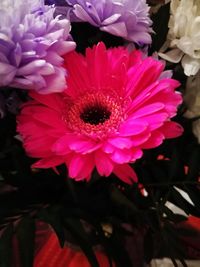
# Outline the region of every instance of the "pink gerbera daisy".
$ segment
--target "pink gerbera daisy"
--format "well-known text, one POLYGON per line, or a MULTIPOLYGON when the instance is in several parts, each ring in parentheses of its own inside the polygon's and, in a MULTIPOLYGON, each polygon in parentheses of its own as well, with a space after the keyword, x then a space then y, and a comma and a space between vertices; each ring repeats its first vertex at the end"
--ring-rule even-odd
POLYGON ((48 95, 42 95, 32 92, 30 97, 34 98, 23 107, 18 119, 18 130, 23 139, 25 149, 31 157, 41 158, 32 166, 36 168, 44 168, 55 167, 64 163, 68 169, 69 177, 79 180, 89 179, 95 167, 101 176, 109 176, 112 172, 125 182, 130 183, 138 180, 130 164, 142 157, 143 150, 159 146, 165 138, 173 138, 179 136, 182 132, 182 127, 169 119, 176 115, 177 107, 182 101, 181 93, 175 92, 175 88, 179 86, 178 82, 163 75, 164 63, 151 57, 144 58, 141 52, 136 50, 130 53, 125 48, 121 47, 107 50, 102 42, 97 45, 86 50, 86 56, 73 52, 67 55, 65 59, 65 64, 68 71, 68 89, 61 93, 56 93, 48 95))

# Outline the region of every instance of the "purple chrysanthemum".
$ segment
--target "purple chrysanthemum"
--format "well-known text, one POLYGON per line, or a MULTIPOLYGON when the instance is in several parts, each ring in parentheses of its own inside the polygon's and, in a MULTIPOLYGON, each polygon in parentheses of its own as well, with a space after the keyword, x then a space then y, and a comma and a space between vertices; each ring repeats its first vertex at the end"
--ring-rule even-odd
POLYGON ((83 21, 88 22, 93 25, 100 28, 101 30, 134 42, 140 44, 151 44, 151 35, 150 37, 151 28, 150 27, 152 23, 149 17, 149 8, 145 0, 89 0, 85 1, 81 0, 66 0, 68 4, 72 6, 70 16, 71 21, 83 21))
POLYGON ((65 87, 65 71, 62 65, 63 60, 61 56, 74 49, 75 47, 75 43, 69 39, 70 23, 68 19, 62 19, 58 16, 54 18, 53 15, 54 11, 54 7, 50 6, 45 6, 43 0, 29 0, 25 1, 21 0, 16 1, 12 0, 1 0, 0 15, 1 15, 0 26, 0 86, 10 86, 25 89, 33 89, 43 94, 62 91, 65 87))

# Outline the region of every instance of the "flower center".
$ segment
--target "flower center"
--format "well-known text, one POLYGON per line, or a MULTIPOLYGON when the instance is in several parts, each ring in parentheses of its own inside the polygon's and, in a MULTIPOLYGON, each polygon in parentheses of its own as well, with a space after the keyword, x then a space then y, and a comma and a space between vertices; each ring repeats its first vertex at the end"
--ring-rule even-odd
POLYGON ((97 125, 101 123, 103 123, 110 118, 111 113, 107 108, 102 106, 96 105, 97 106, 93 106, 85 108, 81 114, 80 113, 80 118, 86 123, 88 123, 92 125, 97 125))
POLYGON ((123 113, 121 101, 120 97, 115 95, 114 96, 106 95, 102 93, 96 92, 98 93, 90 93, 85 95, 76 100, 67 111, 65 111, 64 119, 70 129, 78 133, 93 137, 102 138, 106 136, 110 133, 116 132, 120 123, 123 118, 123 113))

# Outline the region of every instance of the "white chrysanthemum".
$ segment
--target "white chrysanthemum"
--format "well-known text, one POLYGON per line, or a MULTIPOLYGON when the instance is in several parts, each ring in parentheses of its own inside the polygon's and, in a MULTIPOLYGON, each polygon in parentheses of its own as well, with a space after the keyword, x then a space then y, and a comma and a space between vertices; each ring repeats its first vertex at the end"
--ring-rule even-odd
MULTIPOLYGON (((200 70, 196 75, 192 77, 188 77, 186 85, 186 91, 185 93, 184 100, 187 106, 187 110, 184 116, 188 118, 193 118, 200 117, 200 74, 200 70)), ((198 138, 198 142, 200 143, 200 119, 197 120, 193 122, 193 131, 194 135, 198 138)))
POLYGON ((184 100, 187 106, 187 111, 185 114, 185 116, 189 118, 193 118, 199 116, 200 116, 200 77, 200 70, 196 75, 192 77, 188 77, 186 85, 186 90, 184 98, 184 100))
POLYGON ((196 74, 200 68, 200 0, 172 0, 171 3, 170 10, 171 14, 168 26, 169 26, 169 30, 166 42, 162 48, 159 54, 161 57, 171 62, 177 63, 181 60, 185 75, 190 76, 196 74), (169 47, 171 49, 165 53, 164 53, 169 47))

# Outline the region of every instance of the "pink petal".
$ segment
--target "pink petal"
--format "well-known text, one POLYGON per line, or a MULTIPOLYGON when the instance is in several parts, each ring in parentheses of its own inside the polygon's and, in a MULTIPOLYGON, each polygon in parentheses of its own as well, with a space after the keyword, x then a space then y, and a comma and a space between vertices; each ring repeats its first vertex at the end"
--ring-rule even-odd
POLYGON ((83 136, 80 136, 75 133, 68 133, 63 136, 55 143, 53 147, 53 151, 60 154, 60 155, 68 153, 68 151, 72 150, 78 153, 85 154, 91 153, 92 152, 99 148, 101 146, 101 142, 100 144, 95 142, 91 139, 83 136))
POLYGON ((59 113, 47 107, 39 106, 36 107, 38 108, 34 108, 33 118, 40 122, 49 126, 49 127, 62 128, 64 132, 65 128, 65 124, 63 120, 62 119, 62 114, 59 113))
POLYGON ((58 129, 57 127, 57 129, 55 128, 50 129, 48 128, 47 132, 48 136, 56 138, 57 140, 61 137, 59 136, 64 136, 62 135, 66 133, 65 132, 69 131, 67 130, 63 131, 62 127, 58 129))
POLYGON ((138 64, 132 67, 129 71, 128 76, 128 80, 129 80, 126 87, 127 96, 131 96, 133 100, 133 98, 134 98, 141 92, 146 88, 157 80, 162 72, 164 67, 163 63, 159 61, 149 57, 144 60, 141 64, 138 64))
POLYGON ((66 92, 66 94, 70 96, 72 99, 76 100, 80 95, 88 92, 88 88, 91 88, 90 81, 88 76, 89 76, 85 59, 81 54, 78 54, 74 52, 70 52, 72 53, 69 53, 65 56, 64 57, 66 69, 68 70, 68 76, 67 80, 68 88, 66 92))
POLYGON ((164 121, 166 121, 166 118, 167 120, 169 116, 168 113, 164 112, 158 112, 157 114, 147 115, 149 116, 145 116, 144 115, 143 120, 150 125, 149 126, 150 131, 152 131, 158 128, 163 125, 164 121))
POLYGON ((164 139, 164 135, 159 131, 154 131, 151 133, 151 137, 148 139, 149 140, 140 146, 144 149, 148 149, 156 147, 160 145, 160 143, 161 145, 164 139))
POLYGON ((108 139, 108 142, 114 146, 115 147, 122 149, 127 148, 131 148, 132 146, 132 141, 128 138, 118 137, 115 137, 108 139))
MULTIPOLYGON (((163 103, 159 102, 155 103, 147 105, 146 105, 142 107, 136 111, 131 115, 131 118, 136 118, 134 119, 138 118, 155 113, 158 111, 163 110, 163 109, 165 106, 163 103)), ((159 100, 162 101, 162 100, 163 99, 159 100)))
POLYGON ((63 106, 63 102, 62 95, 60 94, 54 93, 47 95, 42 95, 37 93, 33 91, 31 91, 30 94, 31 97, 40 103, 53 109, 57 111, 61 109, 63 106))
POLYGON ((56 141, 52 146, 51 148, 52 152, 56 153, 58 155, 65 155, 70 153, 72 151, 69 148, 69 138, 65 136, 63 136, 56 141))
POLYGON ((141 65, 142 61, 142 57, 144 56, 142 52, 143 51, 137 50, 133 50, 130 55, 129 58, 129 65, 130 67, 136 65, 134 64, 140 63, 141 65))
POLYGON ((102 145, 102 149, 105 153, 109 154, 112 153, 115 149, 113 145, 112 145, 107 142, 106 142, 102 145))
POLYGON ((120 165, 115 165, 113 172, 116 176, 124 182, 130 184, 134 183, 133 182, 137 183, 138 182, 138 178, 134 170, 127 164, 122 164, 120 165))
POLYGON ((49 138, 43 135, 44 136, 42 136, 35 138, 31 138, 33 137, 27 138, 26 136, 26 141, 24 142, 24 146, 26 150, 29 155, 29 156, 38 158, 43 157, 49 157, 50 153, 51 155, 51 149, 50 151, 51 146, 54 141, 52 138, 49 138))
POLYGON ((94 167, 94 162, 93 158, 89 155, 85 156, 77 154, 75 154, 70 158, 68 166, 69 176, 69 177, 79 180, 85 179, 89 176, 90 176, 94 167))
POLYGON ((132 143, 133 147, 135 147, 139 146, 147 141, 151 135, 150 132, 145 132, 139 135, 135 136, 132 137, 132 143))
POLYGON ((22 130, 22 135, 24 130, 25 130, 27 134, 34 132, 35 132, 36 129, 38 129, 34 122, 32 121, 30 121, 29 116, 23 114, 23 109, 22 112, 17 118, 17 123, 18 121, 17 127, 17 131, 21 132, 20 133, 20 135, 22 130), (26 128, 27 125, 27 130, 26 128))
POLYGON ((35 163, 30 167, 34 168, 49 168, 57 166, 65 162, 65 158, 58 156, 53 155, 53 156, 46 158, 40 160, 35 163))
POLYGON ((162 96, 162 92, 165 92, 167 89, 167 94, 171 91, 173 96, 174 94, 175 96, 174 89, 176 88, 181 84, 177 81, 172 79, 164 79, 155 82, 150 85, 144 90, 143 89, 139 95, 138 93, 138 96, 134 98, 128 111, 130 113, 132 113, 137 110, 142 106, 146 105, 147 104, 151 104, 155 102, 160 102, 162 98, 162 102, 166 103, 165 99, 164 97, 160 97, 162 96), (159 96, 155 99, 154 99, 156 95, 159 96))
POLYGON ((99 150, 95 152, 95 162, 98 173, 102 176, 108 176, 112 173, 113 169, 113 163, 110 159, 105 153, 100 150, 99 150))
POLYGON ((162 98, 162 101, 164 105, 164 111, 166 111, 169 115, 171 117, 175 116, 175 115, 177 112, 177 106, 181 104, 182 102, 182 97, 180 93, 178 92, 171 91, 168 89, 169 90, 164 90, 163 88, 162 92, 160 92, 152 96, 152 98, 148 100, 144 103, 146 105, 151 104, 149 103, 160 101, 162 98))
POLYGON ((126 163, 131 161, 132 155, 131 151, 126 149, 127 150, 123 149, 125 150, 115 150, 111 156, 111 159, 116 163, 121 164, 126 163))
POLYGON ((182 135, 183 131, 184 131, 181 125, 175 122, 169 121, 170 122, 165 122, 164 124, 160 129, 159 127, 159 131, 160 131, 164 134, 165 138, 171 138, 180 137, 178 136, 182 135))
POLYGON ((143 153, 143 151, 139 148, 133 148, 131 149, 132 155, 131 163, 132 162, 133 162, 142 157, 143 153))
POLYGON ((104 82, 106 78, 107 72, 107 65, 108 67, 107 58, 107 53, 105 45, 101 42, 102 43, 98 43, 95 48, 95 52, 94 54, 94 50, 88 49, 86 49, 86 54, 88 67, 90 75, 90 78, 91 82, 95 88, 95 90, 102 90, 102 87, 104 87, 104 82))
POLYGON ((96 143, 93 141, 89 139, 83 137, 82 139, 81 137, 77 138, 76 137, 69 143, 69 147, 72 151, 73 150, 78 153, 87 154, 92 152, 98 149, 101 145, 101 144, 96 143))
POLYGON ((123 122, 120 126, 120 127, 119 131, 121 136, 131 136, 135 135, 140 134, 146 130, 148 125, 146 122, 137 120, 127 120, 123 122))

